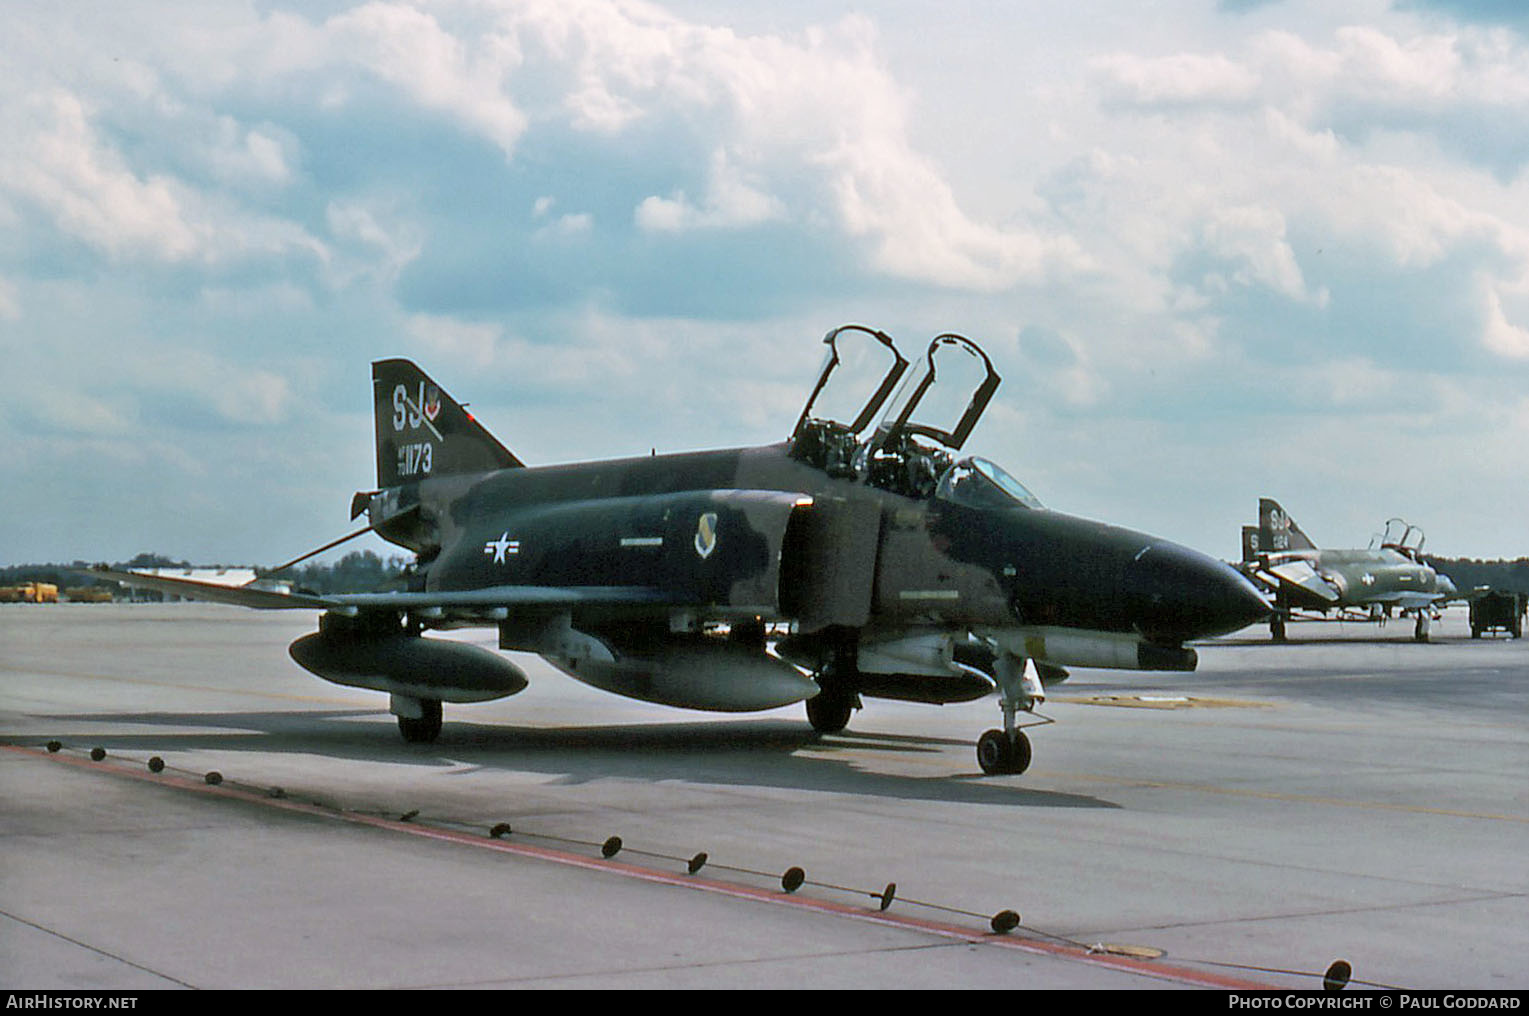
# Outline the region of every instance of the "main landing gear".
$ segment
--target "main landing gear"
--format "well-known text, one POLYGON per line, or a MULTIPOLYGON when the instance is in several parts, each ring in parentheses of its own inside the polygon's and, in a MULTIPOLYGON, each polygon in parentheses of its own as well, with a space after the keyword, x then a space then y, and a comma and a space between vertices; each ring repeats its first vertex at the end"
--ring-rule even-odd
MULTIPOLYGON (((976 752, 979 766, 987 775, 1017 775, 1026 771, 1032 759, 1032 745, 1017 721, 1020 712, 1034 714, 1034 708, 1044 700, 1044 689, 1035 668, 1027 665, 1028 659, 999 650, 992 658, 992 676, 998 688, 1003 716, 1003 729, 987 730, 978 740, 976 752)), ((853 654, 840 652, 823 664, 814 677, 821 691, 805 703, 810 726, 820 733, 836 733, 846 728, 854 710, 861 706, 853 654)), ((1048 718, 1039 717, 1029 725, 1054 722, 1048 718)))
POLYGON ((810 725, 820 733, 836 733, 845 729, 855 709, 860 708, 861 702, 852 680, 853 666, 839 659, 828 662, 814 677, 821 689, 819 694, 806 701, 806 710, 810 725))
POLYGON ((437 699, 415 699, 394 694, 391 701, 391 710, 397 717, 400 732, 404 740, 409 743, 428 744, 436 741, 442 729, 442 701, 437 699))

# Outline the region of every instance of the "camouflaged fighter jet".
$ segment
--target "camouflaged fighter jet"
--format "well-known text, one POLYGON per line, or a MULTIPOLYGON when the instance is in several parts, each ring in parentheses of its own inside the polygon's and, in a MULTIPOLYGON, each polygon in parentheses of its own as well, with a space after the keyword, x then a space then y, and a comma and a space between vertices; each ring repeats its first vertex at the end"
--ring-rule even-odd
POLYGON ((126 583, 249 606, 321 608, 319 631, 294 641, 289 653, 301 666, 332 682, 387 692, 406 741, 433 742, 442 728, 442 705, 514 695, 528 683, 519 666, 485 648, 424 636, 426 631, 476 625, 497 626, 500 649, 535 653, 579 681, 619 694, 678 707, 720 711, 766 710, 803 700, 815 730, 840 731, 866 697, 950 704, 999 693, 1004 728, 983 733, 976 754, 986 773, 1022 773, 1032 752, 1022 727, 1051 721, 1033 711, 1067 666, 1184 671, 1196 667, 1196 652, 1186 642, 1234 631, 1265 617, 1268 606, 1244 577, 1222 562, 1164 540, 1047 510, 1015 479, 992 462, 958 454, 1000 382, 989 358, 970 340, 950 333, 933 339, 913 369, 888 336, 859 325, 829 332, 824 367, 787 441, 766 446, 537 467, 526 466, 409 360, 389 359, 373 363, 378 490, 355 495, 351 516, 367 513, 370 530, 418 555, 411 589, 395 593, 320 596, 204 586, 109 572, 126 583))
POLYGON ((1414 640, 1428 642, 1431 624, 1447 601, 1460 596, 1450 577, 1437 573, 1421 556, 1424 534, 1398 517, 1387 521, 1384 534, 1372 540, 1369 548, 1362 550, 1320 550, 1277 502, 1263 497, 1259 503, 1259 525, 1242 528, 1242 571, 1273 593, 1274 609, 1269 622, 1274 641, 1287 639, 1287 623, 1298 611, 1337 612, 1338 619, 1384 622, 1394 612, 1415 617, 1414 640))

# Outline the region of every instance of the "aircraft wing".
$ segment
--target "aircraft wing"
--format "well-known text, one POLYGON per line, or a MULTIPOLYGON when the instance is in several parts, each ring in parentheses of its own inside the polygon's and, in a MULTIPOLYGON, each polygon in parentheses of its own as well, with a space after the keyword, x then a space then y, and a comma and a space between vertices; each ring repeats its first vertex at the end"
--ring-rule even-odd
POLYGON ((1265 569, 1263 573, 1272 576, 1280 585, 1293 586, 1327 603, 1336 603, 1340 598, 1338 593, 1309 562, 1302 560, 1293 560, 1265 569))
POLYGON ((97 579, 105 578, 133 588, 141 588, 190 599, 263 609, 329 608, 340 605, 329 598, 310 594, 291 593, 242 585, 227 585, 196 580, 100 568, 79 572, 97 579))
POLYGON ((1363 603, 1377 603, 1398 606, 1405 610, 1411 610, 1445 604, 1452 599, 1470 599, 1469 595, 1451 594, 1443 592, 1397 591, 1364 598, 1363 603))
POLYGON ((611 606, 674 606, 683 602, 662 590, 649 587, 607 586, 566 587, 505 585, 465 591, 403 592, 334 595, 329 598, 337 605, 361 608, 396 609, 416 609, 428 607, 450 608, 537 607, 611 606))
POLYGON ((591 587, 498 586, 465 591, 401 592, 320 595, 308 593, 291 593, 246 586, 232 586, 196 580, 105 569, 95 569, 84 573, 96 578, 107 578, 131 587, 149 589, 189 599, 263 609, 321 609, 347 613, 363 609, 415 610, 429 608, 451 609, 546 608, 601 605, 634 607, 671 605, 673 597, 654 588, 621 586, 591 587))

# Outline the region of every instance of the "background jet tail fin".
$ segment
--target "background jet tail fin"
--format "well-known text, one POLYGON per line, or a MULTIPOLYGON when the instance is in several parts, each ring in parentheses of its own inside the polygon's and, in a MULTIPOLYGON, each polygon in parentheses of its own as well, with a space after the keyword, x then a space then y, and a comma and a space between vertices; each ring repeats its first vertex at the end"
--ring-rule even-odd
POLYGON ((1260 538, 1260 531, 1258 526, 1242 526, 1241 531, 1242 559, 1244 563, 1256 561, 1263 551, 1260 538))
POLYGON ((409 359, 389 359, 373 362, 373 375, 378 487, 387 488, 433 476, 483 472, 525 465, 409 359))
POLYGON ((1260 551, 1264 553, 1274 553, 1293 550, 1316 550, 1316 546, 1282 507, 1272 499, 1261 498, 1259 504, 1259 524, 1257 535, 1260 551))

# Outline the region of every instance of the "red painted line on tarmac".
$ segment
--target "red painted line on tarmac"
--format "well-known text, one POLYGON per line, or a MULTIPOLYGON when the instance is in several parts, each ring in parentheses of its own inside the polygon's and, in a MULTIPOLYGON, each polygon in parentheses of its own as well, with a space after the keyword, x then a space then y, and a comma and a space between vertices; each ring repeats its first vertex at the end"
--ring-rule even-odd
POLYGON ((157 786, 195 792, 324 819, 354 824, 640 880, 645 882, 694 890, 767 904, 792 907, 963 942, 1058 958, 1186 985, 1224 990, 1271 990, 1272 985, 1137 958, 1090 952, 1083 948, 1016 935, 980 931, 948 923, 911 917, 770 889, 671 872, 549 848, 355 812, 279 797, 235 785, 217 784, 165 772, 158 774, 19 745, 0 744, 5 751, 109 775, 131 778, 157 786))

